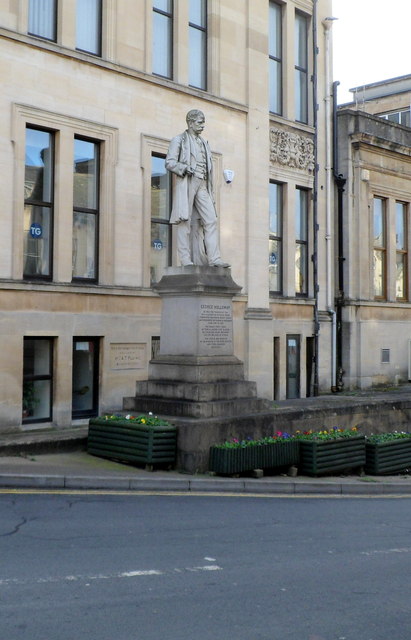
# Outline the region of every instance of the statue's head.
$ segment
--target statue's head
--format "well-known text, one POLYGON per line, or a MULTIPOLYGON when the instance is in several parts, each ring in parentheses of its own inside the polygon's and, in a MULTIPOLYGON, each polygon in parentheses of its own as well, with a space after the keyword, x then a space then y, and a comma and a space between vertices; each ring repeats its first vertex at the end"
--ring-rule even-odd
POLYGON ((194 122, 199 118, 200 118, 204 121, 205 121, 205 117, 203 112, 200 110, 196 109, 192 109, 187 113, 186 118, 187 125, 190 126, 190 124, 194 122))

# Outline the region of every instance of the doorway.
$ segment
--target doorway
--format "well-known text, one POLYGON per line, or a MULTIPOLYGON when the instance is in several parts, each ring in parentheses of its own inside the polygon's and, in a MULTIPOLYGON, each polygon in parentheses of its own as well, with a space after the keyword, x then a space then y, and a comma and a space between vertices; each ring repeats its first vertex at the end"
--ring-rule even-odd
POLYGON ((287 378, 286 391, 287 399, 300 398, 300 335, 287 335, 287 363, 286 374, 287 378))
POLYGON ((75 337, 73 340, 73 364, 72 387, 72 418, 90 417, 98 415, 98 386, 99 364, 99 339, 87 337, 75 337))

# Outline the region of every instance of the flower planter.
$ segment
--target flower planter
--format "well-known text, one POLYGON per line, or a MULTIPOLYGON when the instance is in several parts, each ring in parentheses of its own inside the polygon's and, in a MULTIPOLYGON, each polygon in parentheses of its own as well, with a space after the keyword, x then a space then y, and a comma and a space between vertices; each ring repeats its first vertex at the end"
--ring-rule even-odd
POLYGON ((176 450, 177 431, 175 426, 156 426, 134 423, 129 420, 107 420, 103 418, 94 418, 89 421, 89 428, 87 446, 88 453, 101 457, 119 460, 137 464, 154 465, 175 464, 176 450))
POLYGON ((359 467, 365 464, 365 436, 354 436, 350 437, 330 440, 300 440, 300 471, 309 475, 317 475, 336 472, 351 468, 359 467))
POLYGON ((366 473, 377 475, 397 472, 411 468, 411 437, 376 443, 366 443, 366 460, 365 469, 366 473))
POLYGON ((295 441, 286 442, 282 441, 276 443, 235 448, 225 448, 216 446, 210 447, 209 470, 219 474, 232 474, 246 472, 255 469, 261 469, 288 466, 298 463, 299 457, 299 442, 295 441))

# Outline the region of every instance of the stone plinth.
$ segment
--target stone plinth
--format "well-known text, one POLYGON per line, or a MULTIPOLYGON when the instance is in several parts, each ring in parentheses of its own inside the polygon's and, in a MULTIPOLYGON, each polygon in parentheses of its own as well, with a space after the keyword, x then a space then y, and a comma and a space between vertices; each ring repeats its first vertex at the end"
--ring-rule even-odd
POLYGON ((205 470, 209 444, 202 451, 200 442, 209 443, 209 437, 199 438, 199 430, 209 430, 215 423, 227 421, 233 426, 238 419, 242 424, 246 417, 269 411, 271 404, 257 397, 256 383, 244 380, 244 365, 233 353, 232 297, 242 289, 232 279, 230 270, 226 268, 191 266, 176 268, 168 268, 160 282, 155 287, 162 299, 162 309, 160 350, 158 356, 149 362, 149 380, 136 382, 136 396, 124 398, 123 407, 126 411, 152 412, 168 417, 182 430, 179 438, 184 450, 179 457, 180 465, 188 471, 205 470))

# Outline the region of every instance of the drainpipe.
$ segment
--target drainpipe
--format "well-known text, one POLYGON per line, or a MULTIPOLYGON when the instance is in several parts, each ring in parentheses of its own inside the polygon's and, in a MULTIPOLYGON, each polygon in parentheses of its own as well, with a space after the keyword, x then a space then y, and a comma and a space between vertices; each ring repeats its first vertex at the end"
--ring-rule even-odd
POLYGON ((338 245, 338 294, 336 298, 337 329, 336 342, 337 377, 336 388, 337 391, 342 391, 344 386, 343 377, 344 372, 342 365, 343 342, 342 329, 342 309, 345 303, 344 284, 344 265, 343 228, 343 196, 346 179, 339 171, 338 156, 338 129, 337 106, 337 88, 340 84, 337 80, 333 85, 333 154, 334 158, 333 165, 333 174, 335 183, 337 187, 337 223, 338 245))
POLYGON ((337 344, 336 336, 337 330, 336 312, 334 308, 333 300, 332 273, 332 260, 333 250, 332 243, 333 239, 332 232, 332 202, 331 198, 332 192, 332 127, 331 117, 332 113, 331 109, 332 97, 331 50, 332 24, 335 19, 330 17, 323 19, 322 24, 324 29, 325 41, 325 96, 324 100, 325 104, 325 161, 326 183, 325 192, 326 202, 326 227, 325 231, 326 251, 326 309, 332 320, 331 335, 331 390, 336 391, 336 377, 337 366, 336 362, 337 344))
POLYGON ((318 298, 319 291, 318 276, 318 105, 317 101, 318 83, 317 59, 318 53, 317 18, 317 4, 318 0, 314 0, 313 7, 313 107, 314 145, 314 173, 313 196, 313 252, 312 259, 313 265, 314 313, 314 365, 313 388, 313 395, 318 397, 319 391, 319 329, 318 298))

